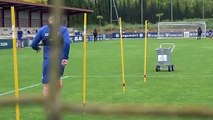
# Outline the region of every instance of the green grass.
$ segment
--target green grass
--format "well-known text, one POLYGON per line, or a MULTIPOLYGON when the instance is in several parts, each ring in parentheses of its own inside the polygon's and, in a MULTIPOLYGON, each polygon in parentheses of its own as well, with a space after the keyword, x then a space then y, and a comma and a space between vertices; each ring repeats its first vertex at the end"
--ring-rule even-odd
MULTIPOLYGON (((144 104, 175 105, 179 106, 188 105, 200 105, 213 107, 213 93, 212 95, 213 87, 213 68, 212 70, 213 62, 213 46, 212 48, 213 41, 210 39, 206 39, 199 41, 194 39, 172 40, 165 40, 149 39, 148 44, 147 69, 148 78, 146 83, 143 82, 144 44, 144 40, 134 39, 124 39, 125 59, 126 92, 124 95, 122 89, 120 50, 120 44, 118 40, 106 41, 101 41, 96 43, 88 42, 87 59, 87 104, 97 103, 112 104, 144 104), (176 46, 172 55, 172 63, 176 66, 176 71, 172 72, 155 72, 156 60, 156 50, 162 42, 173 42, 176 46)), ((73 43, 71 48, 69 64, 66 69, 65 76, 73 76, 64 80, 64 86, 61 92, 63 100, 72 103, 82 103, 82 71, 83 43, 73 43)), ((37 54, 29 48, 25 48, 23 49, 18 49, 19 86, 20 88, 40 83, 41 75, 42 53, 37 54)), ((0 94, 9 91, 14 90, 13 65, 12 49, 7 50, 0 50, 0 94)), ((192 120, 209 120, 202 118, 164 117, 145 117, 135 116, 131 117, 121 116, 108 116, 80 114, 76 114, 68 115, 64 115, 64 120, 68 120, 72 119, 77 120, 139 120, 192 120)), ((25 106, 21 105, 21 120, 43 120, 45 119, 42 105, 25 106)), ((15 107, 7 107, 5 108, 0 108, 0 120, 15 120, 15 107)), ((20 91, 20 95, 23 96, 42 95, 42 86, 38 86, 27 90, 20 91)), ((12 96, 15 94, 11 94, 4 96, 0 96, 0 99, 4 97, 12 96)))

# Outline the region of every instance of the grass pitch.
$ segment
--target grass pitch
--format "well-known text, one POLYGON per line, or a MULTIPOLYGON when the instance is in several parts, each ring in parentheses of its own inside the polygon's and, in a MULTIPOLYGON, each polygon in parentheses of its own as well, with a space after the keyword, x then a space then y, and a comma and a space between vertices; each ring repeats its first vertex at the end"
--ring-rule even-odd
MULTIPOLYGON (((185 105, 200 105, 213 107, 213 86, 212 88, 213 82, 213 39, 207 39, 202 40, 188 39, 164 40, 150 39, 148 40, 147 73, 147 83, 143 82, 144 45, 144 41, 137 39, 125 39, 124 42, 126 93, 122 93, 121 65, 120 44, 118 40, 100 41, 95 43, 91 42, 88 43, 87 56, 87 104, 93 103, 114 104, 145 104, 176 105, 180 106, 185 105), (155 72, 155 68, 157 61, 155 48, 156 50, 162 42, 173 42, 176 46, 172 54, 172 62, 175 66, 176 70, 173 72, 155 72)), ((83 44, 81 43, 75 43, 71 45, 70 59, 64 76, 69 76, 64 79, 64 84, 61 95, 64 100, 71 103, 82 103, 82 82, 83 44)), ((30 48, 18 49, 19 87, 23 88, 31 86, 41 82, 42 56, 42 52, 37 54, 30 48)), ((14 90, 13 66, 12 49, 7 50, 0 50, 0 94, 1 94, 14 90)), ((208 118, 193 118, 171 117, 146 117, 135 116, 131 117, 121 116, 96 116, 84 114, 76 114, 68 115, 64 115, 64 120, 68 120, 72 119, 77 120, 142 120, 180 120, 184 119, 191 120, 211 120, 208 118)), ((31 119, 36 120, 44 120, 45 118, 42 106, 22 106, 20 108, 21 116, 21 120, 27 120, 31 119)), ((0 108, 0 120, 15 120, 15 107, 7 107, 5 108, 0 108)), ((38 95, 42 95, 42 86, 40 85, 20 91, 20 96, 38 95)), ((4 97, 14 96, 14 93, 0 96, 0 99, 4 97)))

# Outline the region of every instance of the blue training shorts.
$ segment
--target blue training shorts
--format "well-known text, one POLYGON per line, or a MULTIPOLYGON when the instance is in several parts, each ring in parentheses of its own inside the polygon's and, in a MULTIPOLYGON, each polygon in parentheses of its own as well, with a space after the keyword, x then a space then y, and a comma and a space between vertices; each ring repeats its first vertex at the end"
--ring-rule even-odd
MULTIPOLYGON (((49 70, 50 64, 49 60, 44 60, 43 63, 42 77, 42 84, 47 84, 49 81, 49 70)), ((59 65, 59 75, 62 76, 63 76, 65 67, 60 64, 59 65)))

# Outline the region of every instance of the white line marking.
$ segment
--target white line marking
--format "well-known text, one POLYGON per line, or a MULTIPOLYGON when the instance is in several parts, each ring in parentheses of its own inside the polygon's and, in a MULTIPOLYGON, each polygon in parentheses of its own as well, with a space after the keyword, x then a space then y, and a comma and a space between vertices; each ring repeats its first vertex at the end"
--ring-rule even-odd
MULTIPOLYGON (((29 86, 21 88, 18 90, 20 91, 28 89, 42 85, 40 84, 42 83, 39 83, 29 86)), ((1 93, 0 96, 2 96, 10 94, 15 92, 15 90, 11 90, 13 91, 4 92, 6 93, 1 93)), ((62 79, 65 79, 70 77, 72 76, 66 76, 62 77, 62 79)))
MULTIPOLYGON (((151 76, 147 75, 147 77, 154 78, 162 78, 160 77, 167 78, 165 77, 170 78, 185 78, 198 77, 196 78, 205 77, 213 77, 213 75, 200 75, 198 76, 199 75, 194 76, 196 75, 193 75, 189 76, 191 75, 187 76, 165 76, 167 75, 163 76, 158 75, 160 76, 151 76)), ((108 78, 119 78, 123 76, 106 76, 102 75, 104 76, 87 76, 87 78, 99 78, 103 77, 108 78)), ((145 76, 124 76, 127 78, 142 78, 145 76)), ((72 78, 81 78, 84 76, 69 76, 72 78)))
MULTIPOLYGON (((24 87, 19 89, 19 91, 25 90, 31 88, 41 85, 41 83, 36 84, 31 86, 24 87)), ((12 91, 11 91, 0 94, 0 96, 2 96, 13 93, 16 91, 14 90, 12 91)))
POLYGON ((65 76, 60 79, 65 79, 70 77, 72 76, 65 76))
MULTIPOLYGON (((146 77, 155 78, 162 78, 160 77, 165 78, 190 78, 195 77, 199 78, 204 77, 213 77, 213 75, 201 75, 197 76, 191 75, 193 76, 148 76, 146 77)), ((103 77, 108 78, 121 78, 121 76, 87 76, 87 78, 103 78, 101 77, 105 78, 103 77)), ((18 90, 20 91, 35 87, 39 86, 40 85, 42 84, 40 83, 37 84, 21 88, 18 90)), ((62 79, 71 78, 81 78, 84 76, 66 76, 62 77, 62 79)), ((15 92, 15 90, 11 91, 10 91, 3 93, 1 93, 0 96, 2 96, 10 94, 15 92)), ((143 76, 124 76, 127 78, 143 78, 143 76)))
POLYGON ((209 77, 213 77, 213 75, 193 75, 189 76, 146 76, 149 77, 153 78, 151 77, 156 78, 164 77, 165 79, 165 77, 172 78, 191 78, 194 77, 199 78, 203 77, 201 78, 209 77))

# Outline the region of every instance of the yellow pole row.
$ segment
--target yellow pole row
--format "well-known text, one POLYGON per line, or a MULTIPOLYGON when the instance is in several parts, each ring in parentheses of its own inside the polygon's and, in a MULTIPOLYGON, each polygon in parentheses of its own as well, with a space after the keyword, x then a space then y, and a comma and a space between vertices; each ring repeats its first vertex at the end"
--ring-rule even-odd
POLYGON ((148 29, 147 31, 148 22, 146 19, 145 24, 145 33, 144 46, 144 82, 146 82, 147 74, 147 35, 148 29))
MULTIPOLYGON (((18 88, 19 90, 18 79, 18 70, 17 55, 16 38, 15 20, 15 12, 14 7, 11 7, 11 20, 12 24, 13 38, 13 53, 14 67, 14 71, 15 89, 15 95, 18 100, 19 97, 19 93, 18 88)), ((86 81, 87 63, 87 58, 86 60, 87 52, 87 40, 86 36, 87 22, 87 13, 85 13, 84 16, 84 45, 83 62, 83 104, 85 107, 86 103, 86 81)), ((122 73, 122 82, 123 92, 125 92, 126 88, 125 77, 124 60, 124 50, 123 46, 122 29, 122 22, 121 18, 119 18, 120 34, 120 39, 121 55, 122 73)), ((146 82, 146 67, 147 49, 147 25, 148 21, 145 21, 145 39, 144 56, 144 82, 146 82)), ((19 103, 16 103, 16 120, 20 120, 20 110, 19 103)))
MULTIPOLYGON (((86 75, 87 69, 87 58, 86 60, 87 54, 87 40, 86 35, 87 37, 86 33, 87 25, 87 15, 85 12, 84 17, 84 41, 83 45, 84 43, 83 62, 83 106, 87 105, 86 104, 86 76, 87 74, 86 75)), ((124 71, 125 73, 124 66, 124 50, 123 45, 122 30, 122 25, 121 18, 119 18, 120 32, 120 40, 121 52, 121 56, 122 72, 122 83, 123 91, 124 93, 126 89, 125 76, 124 71)))
POLYGON ((122 72, 122 82, 123 92, 127 91, 126 90, 125 74, 124 63, 124 50, 123 43, 123 39, 122 35, 123 37, 122 32, 122 22, 121 17, 119 17, 119 21, 120 31, 120 42, 121 54, 121 58, 122 72))
MULTIPOLYGON (((11 8, 11 15, 12 31, 13 47, 13 55, 14 69, 14 73, 15 89, 15 95, 16 99, 19 99, 19 88, 18 73, 18 69, 17 54, 16 39, 16 31, 15 16, 15 10, 13 5, 11 8)), ((20 120, 20 109, 18 101, 16 104, 16 120, 20 120)))
POLYGON ((87 40, 86 35, 87 37, 86 33, 87 25, 87 13, 84 13, 84 44, 83 42, 84 46, 84 48, 83 52, 84 50, 83 55, 83 104, 85 107, 86 103, 86 79, 87 65, 87 58, 86 60, 87 56, 87 40))

